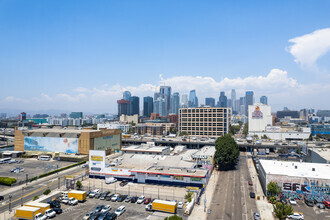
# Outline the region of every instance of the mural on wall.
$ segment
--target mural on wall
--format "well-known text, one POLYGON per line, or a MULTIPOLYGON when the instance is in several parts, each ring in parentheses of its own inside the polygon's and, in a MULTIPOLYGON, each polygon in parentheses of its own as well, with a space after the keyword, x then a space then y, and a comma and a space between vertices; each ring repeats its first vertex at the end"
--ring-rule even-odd
POLYGON ((267 178, 268 182, 268 183, 272 181, 277 183, 281 188, 283 193, 280 195, 286 198, 302 199, 305 197, 313 198, 316 197, 322 198, 323 197, 327 197, 327 199, 330 195, 330 187, 329 180, 321 179, 315 179, 292 177, 278 176, 274 175, 267 178))
POLYGON ((78 153, 78 138, 64 138, 44 137, 24 137, 24 150, 35 151, 55 152, 74 153, 78 153))

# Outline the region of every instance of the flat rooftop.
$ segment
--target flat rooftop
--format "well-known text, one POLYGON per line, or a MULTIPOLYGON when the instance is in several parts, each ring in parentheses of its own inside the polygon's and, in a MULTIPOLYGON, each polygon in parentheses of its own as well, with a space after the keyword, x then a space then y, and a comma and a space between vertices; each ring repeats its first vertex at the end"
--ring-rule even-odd
POLYGON ((314 148, 313 151, 318 154, 323 158, 328 161, 330 161, 330 149, 326 148, 314 148))
POLYGON ((124 151, 141 152, 149 152, 160 153, 167 149, 169 149, 169 147, 163 146, 156 146, 145 144, 141 144, 143 145, 133 145, 124 147, 120 150, 124 151))
POLYGON ((159 155, 137 154, 124 154, 120 156, 110 159, 114 162, 118 159, 122 163, 114 167, 119 168, 128 169, 132 172, 139 172, 152 173, 164 175, 190 176, 203 177, 207 174, 207 170, 201 169, 195 169, 194 166, 195 162, 192 160, 191 155, 199 150, 187 150, 181 154, 177 155, 159 155))
POLYGON ((330 164, 317 163, 293 162, 282 161, 268 160, 260 160, 260 163, 263 168, 267 174, 285 175, 287 176, 296 177, 313 178, 326 179, 330 180, 330 164), (314 167, 315 171, 312 171, 314 167))
POLYGON ((202 148, 199 151, 192 155, 199 157, 197 156, 214 156, 215 152, 216 151, 215 146, 206 146, 202 148))

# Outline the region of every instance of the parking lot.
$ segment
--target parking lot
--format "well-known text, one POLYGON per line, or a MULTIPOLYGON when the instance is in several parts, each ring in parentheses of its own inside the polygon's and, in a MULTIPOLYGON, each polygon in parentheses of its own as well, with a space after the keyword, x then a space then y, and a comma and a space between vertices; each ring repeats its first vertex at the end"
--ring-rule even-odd
MULTIPOLYGON (((72 206, 61 204, 61 206, 63 213, 54 218, 59 219, 65 220, 70 219, 75 220, 82 219, 88 211, 92 211, 99 205, 110 205, 111 207, 110 213, 114 212, 120 206, 124 205, 126 207, 126 211, 117 219, 146 219, 150 215, 159 215, 164 216, 164 213, 157 214, 151 211, 145 211, 145 204, 140 204, 128 202, 122 201, 124 202, 115 202, 97 199, 88 198, 84 203, 80 203, 76 206, 72 206)), ((178 209, 177 215, 179 215, 185 219, 187 219, 187 217, 183 215, 184 209, 178 209)), ((169 216, 172 214, 168 214, 169 216)))
POLYGON ((305 220, 323 220, 330 219, 330 213, 329 209, 325 208, 326 209, 321 209, 317 207, 314 204, 314 207, 310 207, 305 204, 304 201, 298 200, 296 201, 298 205, 293 205, 294 211, 297 212, 302 212, 305 220))
POLYGON ((105 179, 96 179, 90 178, 82 181, 83 189, 87 191, 90 190, 98 189, 102 191, 109 191, 113 193, 119 193, 124 195, 135 196, 145 195, 147 197, 160 199, 167 200, 172 200, 183 201, 184 197, 187 193, 185 187, 170 186, 164 185, 149 184, 135 183, 130 182, 124 186, 120 186, 120 181, 110 184, 105 184, 105 179))
MULTIPOLYGON (((17 179, 17 182, 24 181, 26 180, 26 174, 28 174, 28 178, 30 178, 49 172, 58 168, 64 167, 72 164, 75 162, 58 161, 54 160, 46 161, 41 161, 34 158, 16 158, 16 160, 21 161, 23 161, 23 163, 10 163, 0 164, 0 176, 5 177, 12 177, 17 179), (15 168, 23 168, 24 170, 25 171, 15 173, 10 171, 15 168)), ((0 185, 0 189, 3 189, 5 186, 0 185)))

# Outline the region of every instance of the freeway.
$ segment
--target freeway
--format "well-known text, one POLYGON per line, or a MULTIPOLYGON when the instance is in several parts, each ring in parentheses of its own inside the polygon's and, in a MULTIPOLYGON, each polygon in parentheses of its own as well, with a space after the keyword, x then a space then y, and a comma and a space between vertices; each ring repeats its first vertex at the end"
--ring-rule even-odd
POLYGON ((87 171, 81 168, 81 165, 76 167, 72 168, 61 173, 52 175, 48 177, 43 178, 37 181, 32 182, 27 185, 16 186, 12 189, 6 189, 7 193, 3 191, 1 195, 5 197, 5 200, 0 203, 0 213, 9 210, 9 204, 12 209, 17 206, 21 205, 21 204, 32 200, 34 196, 40 196, 47 189, 53 190, 59 187, 64 186, 64 180, 65 176, 69 175, 74 176, 78 176, 87 171), (9 193, 12 197, 9 203, 9 193), (24 187, 24 190, 21 188, 24 187))

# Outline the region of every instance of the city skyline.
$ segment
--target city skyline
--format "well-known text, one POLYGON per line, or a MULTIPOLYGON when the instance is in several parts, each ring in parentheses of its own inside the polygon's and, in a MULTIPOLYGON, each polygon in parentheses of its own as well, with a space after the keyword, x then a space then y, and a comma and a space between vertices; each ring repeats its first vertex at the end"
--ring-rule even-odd
POLYGON ((2 15, 0 22, 1 35, 0 46, 0 75, 3 83, 0 89, 0 111, 47 111, 54 108, 63 111, 103 112, 116 113, 116 101, 122 97, 122 89, 130 91, 139 98, 142 107, 142 97, 150 96, 163 85, 171 86, 173 91, 188 95, 190 90, 196 90, 200 104, 207 97, 214 97, 217 101, 220 90, 230 95, 230 89, 235 89, 238 97, 242 96, 247 91, 254 91, 258 100, 262 95, 267 96, 274 110, 279 110, 286 106, 291 109, 311 108, 320 109, 329 109, 330 96, 322 96, 330 91, 330 65, 329 60, 330 40, 330 16, 327 10, 330 5, 328 1, 320 1, 317 5, 306 1, 280 1, 269 4, 258 0, 252 5, 241 0, 239 4, 211 1, 207 4, 198 1, 180 2, 145 1, 109 2, 90 3, 90 1, 82 1, 78 4, 67 2, 34 1, 30 3, 15 1, 1 1, 0 8, 2 15), (325 97, 320 100, 314 97, 325 97))

